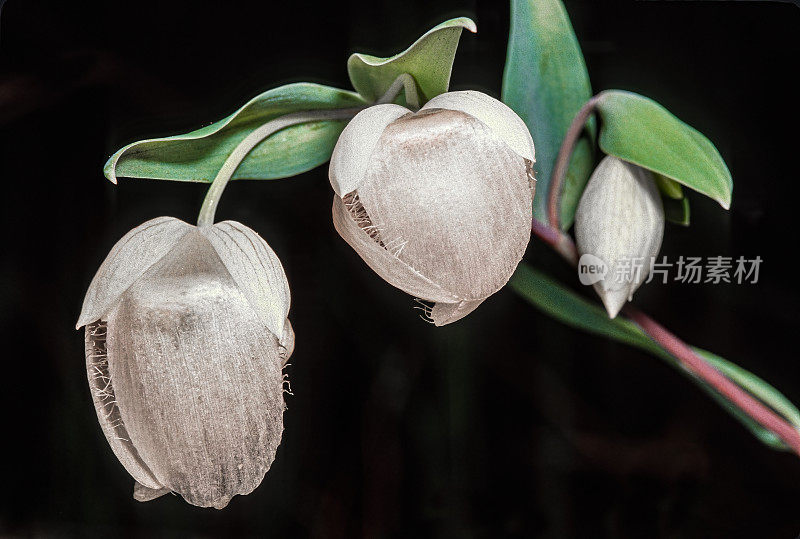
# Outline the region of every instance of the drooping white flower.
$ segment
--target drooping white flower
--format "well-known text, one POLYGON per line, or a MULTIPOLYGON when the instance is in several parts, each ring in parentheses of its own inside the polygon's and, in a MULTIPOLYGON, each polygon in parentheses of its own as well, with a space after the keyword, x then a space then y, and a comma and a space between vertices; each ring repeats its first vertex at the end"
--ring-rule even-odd
POLYGON ((288 317, 290 298, 287 280, 277 256, 260 236, 240 223, 229 221, 199 228, 174 218, 160 217, 144 223, 127 234, 114 246, 89 286, 77 327, 85 326, 87 374, 98 418, 113 452, 136 481, 133 497, 145 502, 172 490, 197 506, 223 508, 233 496, 248 494, 258 486, 273 461, 282 436, 284 403, 282 366, 293 350, 294 336, 288 317))
POLYGON ((578 251, 582 255, 591 255, 604 261, 606 271, 605 276, 593 285, 603 302, 610 317, 614 318, 642 283, 646 280, 651 268, 651 262, 659 252, 663 236, 665 219, 661 198, 651 171, 612 156, 606 156, 594 171, 579 202, 575 217, 575 234, 578 251))
POLYGON ((523 255, 530 238, 532 213, 534 145, 525 123, 506 105, 478 91, 448 92, 432 99, 416 113, 395 104, 376 105, 359 113, 343 131, 332 154, 329 177, 335 191, 333 214, 335 228, 375 272, 391 284, 419 298, 435 304, 428 314, 437 326, 461 319, 507 282, 523 255))

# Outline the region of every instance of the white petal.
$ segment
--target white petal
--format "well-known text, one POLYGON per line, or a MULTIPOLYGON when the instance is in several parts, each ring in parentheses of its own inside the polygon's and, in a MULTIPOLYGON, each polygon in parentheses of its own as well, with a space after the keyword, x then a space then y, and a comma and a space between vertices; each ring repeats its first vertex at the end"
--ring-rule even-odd
MULTIPOLYGON (((459 111, 433 109, 400 118, 387 127, 372 158, 365 181, 358 190, 359 197, 384 245, 402 261, 460 300, 481 300, 494 293, 507 282, 524 254, 531 233, 532 189, 528 174, 528 162, 495 137, 486 125, 469 115, 459 111)), ((416 293, 412 294, 426 300, 452 302, 416 293)), ((407 290, 402 285, 391 281, 394 285, 407 290)))
POLYGON ((421 110, 437 108, 462 111, 476 118, 488 126, 493 133, 519 155, 534 163, 535 159, 534 143, 531 135, 523 120, 509 107, 500 101, 480 92, 470 90, 449 92, 436 96, 423 106, 421 110))
POLYGON ((407 108, 394 104, 383 104, 370 107, 360 112, 350 121, 341 134, 333 151, 330 162, 329 171, 330 182, 335 192, 341 197, 357 189, 363 178, 376 144, 385 127, 398 118, 411 113, 407 108))
POLYGON ((108 347, 111 375, 124 424, 136 449, 163 486, 183 496, 192 505, 223 508, 235 494, 247 494, 257 487, 274 459, 283 429, 283 380, 277 339, 266 330, 237 284, 231 279, 213 248, 201 234, 193 234, 135 283, 123 296, 109 317, 108 347))
POLYGON ((474 311, 485 299, 470 301, 464 301, 457 303, 436 303, 431 310, 430 316, 436 326, 442 326, 459 320, 474 311))
POLYGON ((134 499, 140 502, 146 502, 160 497, 170 492, 169 489, 153 489, 136 482, 134 486, 134 491, 133 495, 134 499))
POLYGON ((85 349, 87 373, 91 393, 100 426, 113 452, 127 471, 136 481, 151 489, 163 488, 149 468, 143 461, 131 441, 121 417, 111 376, 107 348, 107 322, 96 321, 88 324, 85 329, 85 349))
POLYGON ((595 283, 594 287, 604 306, 610 318, 615 318, 627 302, 632 294, 631 286, 627 286, 619 289, 606 289, 599 283, 595 283))
POLYGON ((150 267, 165 255, 190 231, 196 227, 172 217, 159 217, 148 221, 132 230, 116 243, 94 277, 87 291, 76 329, 102 318, 125 291, 150 267))
POLYGON ((293 353, 295 345, 295 335, 291 323, 287 317, 284 328, 283 335, 279 342, 280 348, 279 352, 281 357, 283 367, 286 364, 293 353))
POLYGON ((576 241, 579 253, 595 255, 604 261, 608 269, 604 279, 595 284, 595 288, 603 301, 609 314, 613 319, 638 287, 645 281, 650 270, 650 262, 658 254, 663 236, 664 226, 664 213, 661 199, 651 173, 645 169, 608 155, 601 162, 593 173, 582 196, 576 211, 575 228, 576 241))
POLYGON ((209 227, 203 227, 199 229, 210 241, 232 278, 269 330, 279 339, 283 337, 284 326, 290 307, 290 294, 288 282, 284 270, 278 257, 265 241, 253 230, 235 221, 224 221, 209 227))
POLYGON ((395 256, 358 226, 351 216, 341 198, 334 194, 333 207, 333 219, 335 228, 340 235, 361 257, 374 271, 389 283, 412 295, 432 301, 457 302, 460 298, 445 290, 395 256))

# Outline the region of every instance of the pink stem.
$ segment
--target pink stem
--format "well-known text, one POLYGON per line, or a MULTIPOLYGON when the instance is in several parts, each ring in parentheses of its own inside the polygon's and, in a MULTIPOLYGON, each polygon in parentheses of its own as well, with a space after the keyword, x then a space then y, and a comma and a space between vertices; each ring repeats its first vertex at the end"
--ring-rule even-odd
POLYGON ((551 227, 533 217, 532 222, 532 232, 549 245, 573 266, 577 266, 579 257, 574 243, 569 236, 566 235, 556 228, 551 227))
POLYGON ((549 187, 548 210, 548 217, 549 225, 556 229, 560 229, 560 195, 562 186, 575 145, 583 131, 590 116, 594 111, 601 94, 597 94, 583 105, 574 118, 566 133, 558 153, 552 173, 549 187))
MULTIPOLYGON (((776 435, 800 457, 800 431, 764 404, 752 396, 697 354, 685 343, 657 322, 628 303, 622 311, 646 334, 655 342, 674 357, 689 371, 707 383, 752 419, 776 435)), ((532 226, 533 233, 557 251, 573 266, 577 266, 577 250, 571 238, 558 229, 545 225, 534 218, 532 226)))
POLYGON ((624 313, 634 322, 655 342, 672 355, 688 370, 703 380, 758 423, 778 436, 800 456, 800 432, 776 413, 741 388, 698 355, 685 343, 647 315, 628 303, 623 309, 624 313))

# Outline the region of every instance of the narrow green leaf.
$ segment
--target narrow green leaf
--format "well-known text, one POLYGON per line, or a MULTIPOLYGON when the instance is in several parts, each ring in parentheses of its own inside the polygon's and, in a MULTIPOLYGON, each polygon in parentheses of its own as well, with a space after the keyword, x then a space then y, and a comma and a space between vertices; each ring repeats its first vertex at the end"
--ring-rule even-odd
POLYGON ((473 21, 465 16, 446 21, 428 31, 407 49, 399 54, 386 58, 359 53, 351 54, 347 64, 348 73, 352 84, 356 91, 368 101, 373 102, 383 95, 399 75, 406 73, 412 75, 418 85, 420 105, 440 94, 448 91, 453 62, 460 37, 464 28, 474 33, 477 29, 473 21))
POLYGON ((729 170, 716 148, 706 137, 677 118, 655 101, 635 93, 617 90, 601 92, 597 107, 601 120, 599 144, 604 152, 651 170, 716 200, 727 210, 730 206, 733 184, 729 170))
POLYGON ((663 202, 665 214, 665 219, 670 222, 682 226, 690 226, 690 207, 688 198, 684 197, 683 199, 677 200, 670 198, 663 198, 663 202))
MULTIPOLYGON (((168 137, 138 141, 125 146, 110 157, 104 168, 105 177, 116 184, 116 177, 128 177, 200 182, 210 182, 234 148, 255 128, 277 117, 296 111, 365 106, 363 99, 353 92, 310 83, 295 83, 269 90, 252 99, 228 117, 192 132, 168 137)), ((347 121, 321 121, 293 126, 280 131, 254 148, 238 168, 232 179, 270 179, 292 176, 313 168, 327 161, 347 121)))
MULTIPOLYGON (((604 310, 526 264, 521 263, 509 283, 512 289, 543 312, 565 324, 639 348, 663 359, 688 377, 709 394, 724 408, 741 422, 762 442, 776 449, 785 450, 786 446, 779 438, 747 416, 704 382, 690 373, 672 356, 655 343, 632 322, 622 317, 609 319, 604 310)), ((779 413, 800 429, 800 412, 784 395, 759 377, 724 359, 702 349, 693 349, 736 383, 779 413)))
MULTIPOLYGON (((582 53, 564 6, 560 0, 511 0, 511 25, 501 98, 526 122, 534 141, 537 161, 535 165, 537 184, 533 213, 537 219, 547 223, 547 197, 554 163, 563 139, 575 115, 592 94, 588 75, 582 53)), ((591 173, 594 157, 595 124, 593 120, 587 124, 588 136, 581 139, 575 147, 564 183, 561 198, 561 226, 567 230, 573 222, 576 206, 591 173)))

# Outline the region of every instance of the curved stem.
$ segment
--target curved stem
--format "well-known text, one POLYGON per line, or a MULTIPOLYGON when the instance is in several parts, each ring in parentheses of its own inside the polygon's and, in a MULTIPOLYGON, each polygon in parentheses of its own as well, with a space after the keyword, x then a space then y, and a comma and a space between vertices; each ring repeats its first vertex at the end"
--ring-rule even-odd
POLYGON ((548 195, 548 220, 551 227, 560 229, 560 197, 562 186, 574 148, 583 131, 590 116, 594 111, 601 94, 594 96, 583 105, 576 115, 566 133, 558 153, 551 176, 548 195))
POLYGON ((577 267, 579 258, 576 246, 572 239, 558 229, 549 226, 534 218, 532 220, 532 232, 550 246, 572 265, 577 267))
MULTIPOLYGON (((623 309, 623 313, 657 344, 671 355, 676 358, 683 367, 705 382, 752 419, 779 437, 795 453, 800 456, 800 432, 790 423, 766 405, 748 393, 708 362, 693 351, 688 345, 657 322, 631 304, 627 304, 623 309)), ((533 219, 532 232, 553 248, 573 266, 577 266, 577 250, 571 237, 560 230, 533 219)))
POLYGON ((732 403, 764 427, 774 433, 796 453, 800 456, 800 431, 768 407, 745 391, 697 354, 685 343, 657 322, 630 304, 622 308, 627 317, 635 323, 655 342, 679 361, 686 369, 706 382, 732 403))
POLYGON ((377 100, 374 104, 385 104, 393 102, 398 95, 402 88, 404 92, 407 106, 415 111, 420 108, 418 92, 415 79, 408 73, 402 73, 393 82, 382 97, 377 100))
MULTIPOLYGON (((197 226, 209 226, 213 225, 216 210, 220 197, 237 168, 254 147, 276 132, 288 127, 303 123, 328 120, 343 120, 352 118, 365 107, 356 107, 345 109, 328 109, 304 111, 287 114, 272 120, 257 128, 239 143, 223 164, 210 186, 203 203, 197 221, 197 226)), ((381 104, 393 102, 400 91, 404 90, 407 104, 415 110, 419 108, 419 101, 414 78, 409 73, 403 73, 397 77, 384 94, 374 104, 381 104)))
POLYGON ((327 120, 342 120, 351 118, 363 108, 359 108, 305 111, 287 114, 263 124, 252 132, 239 143, 223 164, 210 186, 203 203, 198 218, 197 225, 201 227, 213 225, 216 210, 220 197, 235 171, 252 149, 268 137, 278 131, 291 126, 303 123, 327 120))

